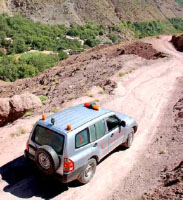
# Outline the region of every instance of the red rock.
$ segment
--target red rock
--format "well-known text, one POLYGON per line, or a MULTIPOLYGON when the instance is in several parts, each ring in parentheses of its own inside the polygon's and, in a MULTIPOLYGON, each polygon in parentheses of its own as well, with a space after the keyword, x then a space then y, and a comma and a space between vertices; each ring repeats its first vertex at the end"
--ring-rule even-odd
POLYGON ((8 123, 8 122, 12 122, 17 119, 21 117, 25 114, 25 112, 31 109, 35 109, 41 107, 42 105, 41 100, 36 96, 32 94, 28 93, 23 93, 25 94, 17 95, 16 95, 9 99, 10 98, 1 98, 0 101, 0 126, 2 126, 8 123))
POLYGON ((32 94, 28 93, 23 93, 25 94, 17 95, 13 96, 10 100, 10 105, 13 110, 18 113, 19 112, 24 112, 33 108, 37 108, 41 106, 42 105, 40 99, 36 96, 32 94))
POLYGON ((0 126, 2 126, 6 121, 9 115, 10 111, 9 98, 1 98, 0 101, 0 126))
POLYGON ((179 35, 181 36, 172 36, 172 37, 171 41, 173 45, 174 45, 177 50, 183 52, 183 35, 179 35))

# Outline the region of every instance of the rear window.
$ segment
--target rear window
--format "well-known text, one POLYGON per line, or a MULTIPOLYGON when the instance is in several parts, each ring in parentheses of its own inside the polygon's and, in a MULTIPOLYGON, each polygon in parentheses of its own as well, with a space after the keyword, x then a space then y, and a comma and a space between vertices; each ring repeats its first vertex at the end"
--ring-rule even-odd
POLYGON ((76 135, 76 148, 80 148, 80 147, 84 146, 89 143, 88 129, 86 129, 80 132, 76 135))
POLYGON ((43 127, 39 125, 34 129, 33 137, 32 139, 36 144, 41 145, 48 145, 52 147, 57 153, 62 154, 63 152, 64 140, 64 136, 61 135, 47 128, 43 127))

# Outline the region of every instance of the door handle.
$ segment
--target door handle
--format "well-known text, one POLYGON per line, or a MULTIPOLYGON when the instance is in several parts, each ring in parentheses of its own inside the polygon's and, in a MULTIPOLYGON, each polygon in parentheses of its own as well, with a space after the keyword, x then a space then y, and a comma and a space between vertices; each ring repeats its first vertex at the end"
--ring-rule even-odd
POLYGON ((114 135, 114 133, 112 133, 110 137, 113 137, 114 135))
POLYGON ((97 146, 97 143, 96 143, 92 146, 95 147, 97 146))

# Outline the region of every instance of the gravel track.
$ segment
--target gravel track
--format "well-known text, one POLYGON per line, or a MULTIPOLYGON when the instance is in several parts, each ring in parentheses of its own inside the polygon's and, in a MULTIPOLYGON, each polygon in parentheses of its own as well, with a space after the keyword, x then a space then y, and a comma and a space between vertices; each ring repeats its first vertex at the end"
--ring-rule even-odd
MULTIPOLYGON (((183 55, 175 50, 169 42, 170 36, 163 36, 158 39, 147 39, 147 41, 152 43, 155 48, 170 55, 168 58, 159 59, 152 62, 148 62, 142 61, 144 65, 121 78, 116 73, 112 78, 117 84, 117 88, 114 90, 112 95, 104 94, 99 104, 106 107, 117 111, 126 113, 136 118, 139 124, 139 128, 135 138, 134 143, 130 149, 126 150, 118 148, 109 156, 102 161, 97 167, 96 173, 93 179, 87 185, 81 186, 74 182, 65 186, 56 181, 50 181, 40 176, 26 164, 21 156, 23 151, 28 134, 17 137, 11 138, 10 133, 20 126, 27 127, 27 132, 30 130, 31 126, 39 117, 35 117, 30 119, 20 119, 13 124, 2 128, 0 130, 4 134, 0 139, 0 166, 1 164, 0 173, 2 177, 0 181, 0 199, 5 199, 7 200, 19 198, 27 198, 38 199, 42 198, 47 199, 82 200, 102 200, 107 198, 112 199, 131 199, 135 196, 134 192, 128 193, 133 184, 129 184, 126 190, 123 190, 126 178, 132 183, 135 177, 139 174, 138 167, 138 161, 145 157, 152 163, 152 167, 154 167, 153 160, 151 161, 148 157, 147 149, 157 136, 157 132, 169 102, 176 87, 178 77, 182 76, 183 72, 183 55), (130 172, 134 172, 133 176, 130 172)), ((87 97, 72 102, 74 103, 81 101, 87 100, 87 97)), ((137 63, 137 56, 130 64, 132 65, 137 63)), ((153 153, 157 149, 148 149, 153 153)), ((143 191, 140 189, 138 195, 143 191)))

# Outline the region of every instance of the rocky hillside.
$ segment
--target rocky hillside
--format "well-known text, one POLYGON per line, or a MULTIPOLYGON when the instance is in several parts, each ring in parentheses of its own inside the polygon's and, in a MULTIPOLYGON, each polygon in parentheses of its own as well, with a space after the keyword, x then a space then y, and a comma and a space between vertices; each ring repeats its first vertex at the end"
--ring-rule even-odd
MULTIPOLYGON (((51 68, 45 71, 37 76, 33 78, 26 79, 22 79, 18 80, 13 83, 8 83, 0 84, 0 98, 10 98, 14 95, 20 94, 28 91, 29 92, 37 96, 41 95, 46 98, 43 101, 44 105, 41 112, 48 112, 55 108, 62 107, 64 103, 65 103, 85 95, 89 97, 94 97, 89 92, 92 86, 99 86, 101 94, 111 94, 113 90, 116 86, 116 82, 111 81, 110 77, 122 69, 124 71, 119 74, 119 78, 123 76, 127 73, 130 73, 136 69, 130 65, 130 69, 126 73, 125 69, 125 63, 127 64, 132 59, 134 59, 134 56, 130 57, 126 57, 123 55, 133 54, 137 55, 147 60, 163 57, 162 53, 155 50, 150 44, 138 41, 134 43, 123 45, 125 44, 101 45, 97 46, 84 52, 79 55, 73 55, 68 58, 60 63, 58 67, 51 68)), ((141 64, 137 64, 137 66, 141 66, 141 64)))
POLYGON ((119 24, 121 20, 139 21, 150 20, 163 20, 167 18, 179 17, 183 17, 183 13, 182 0, 117 0, 57 0, 0 0, 0 13, 5 12, 12 14, 20 13, 36 21, 40 21, 52 24, 66 24, 68 25, 73 23, 82 24, 87 21, 91 21, 95 23, 102 24, 119 24))

